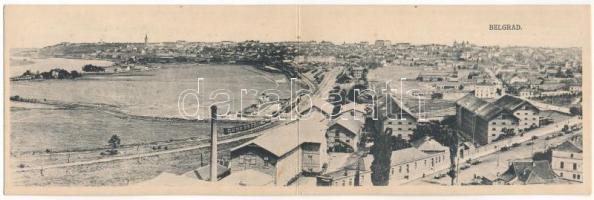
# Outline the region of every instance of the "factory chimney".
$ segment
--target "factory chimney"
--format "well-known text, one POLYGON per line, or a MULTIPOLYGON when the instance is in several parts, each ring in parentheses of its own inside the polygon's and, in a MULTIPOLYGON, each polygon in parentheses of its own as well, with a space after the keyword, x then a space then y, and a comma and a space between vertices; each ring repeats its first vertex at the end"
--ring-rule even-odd
POLYGON ((218 143, 217 142, 217 130, 216 126, 217 108, 214 104, 210 107, 211 113, 211 163, 210 161, 211 166, 210 171, 210 181, 215 183, 218 179, 217 166, 218 166, 217 153, 218 152, 217 147, 218 143))

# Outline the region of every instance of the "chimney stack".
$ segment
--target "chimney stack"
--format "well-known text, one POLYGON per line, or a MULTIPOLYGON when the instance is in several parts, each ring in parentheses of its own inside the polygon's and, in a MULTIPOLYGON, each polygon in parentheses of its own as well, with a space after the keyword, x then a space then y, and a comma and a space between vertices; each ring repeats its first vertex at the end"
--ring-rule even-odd
POLYGON ((210 174, 210 180, 211 182, 215 182, 218 180, 217 169, 218 164, 217 159, 217 151, 218 153, 217 147, 218 143, 217 142, 217 130, 216 126, 217 108, 214 104, 210 107, 211 111, 211 160, 210 165, 211 163, 210 174))

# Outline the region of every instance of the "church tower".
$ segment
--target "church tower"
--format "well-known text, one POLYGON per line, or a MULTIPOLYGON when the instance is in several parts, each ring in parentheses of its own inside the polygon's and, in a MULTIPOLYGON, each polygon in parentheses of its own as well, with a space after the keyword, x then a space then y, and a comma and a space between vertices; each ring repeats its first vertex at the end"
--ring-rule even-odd
POLYGON ((147 47, 148 47, 148 34, 145 34, 144 42, 144 46, 147 47))

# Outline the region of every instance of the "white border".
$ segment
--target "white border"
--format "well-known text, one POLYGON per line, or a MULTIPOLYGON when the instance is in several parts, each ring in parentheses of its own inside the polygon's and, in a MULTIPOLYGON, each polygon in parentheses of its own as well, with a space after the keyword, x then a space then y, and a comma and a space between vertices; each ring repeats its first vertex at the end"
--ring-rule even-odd
MULTIPOLYGON (((54 4, 52 5, 65 4, 100 5, 100 4, 131 5, 145 4, 156 5, 178 5, 182 4, 201 5, 215 4, 216 5, 262 5, 266 4, 283 5, 305 4, 316 5, 330 4, 335 5, 443 5, 545 5, 574 4, 585 4, 592 5, 592 1, 584 0, 502 0, 455 1, 451 0, 403 0, 399 1, 381 0, 366 1, 362 0, 331 1, 309 0, 303 0, 299 1, 291 0, 279 0, 275 1, 257 0, 204 0, 200 1, 184 0, 159 1, 155 0, 53 0, 4 0, 1 5, 14 4, 54 4)), ((226 199, 230 200, 241 199, 251 200, 270 199, 327 199, 340 200, 363 199, 421 199, 460 200, 501 200, 532 199, 544 199, 548 200, 555 199, 572 200, 591 199, 593 196, 578 196, 560 195, 552 196, 538 195, 524 196, 512 195, 496 196, 492 195, 486 196, 326 196, 322 197, 308 196, 259 197, 255 196, 246 197, 238 196, 227 197, 215 196, 141 196, 73 196, 68 197, 50 196, 4 196, 4 158, 2 160, 0 179, 2 196, 0 199, 14 200, 19 199, 46 200, 71 199, 90 199, 94 200, 113 199, 148 199, 152 200, 171 199, 189 200, 198 199, 226 199)), ((2 39, 0 53, 4 54, 4 41, 2 39)), ((4 137, 0 137, 0 144, 4 150, 4 137)), ((0 114, 0 122, 4 127, 4 116, 0 114)), ((1 13, 0 20, 4 22, 4 8, 1 13)), ((591 25, 591 33, 594 33, 594 26, 591 25)), ((1 70, 0 75, 3 77, 5 71, 1 70)), ((4 33, 2 30, 0 37, 4 38, 4 33)), ((0 109, 4 114, 4 105, 0 109)), ((0 87, 4 88, 3 80, 0 87)), ((594 57, 594 51, 592 51, 591 57, 594 57)), ((591 91, 594 93, 594 84, 591 91)), ((3 56, 0 59, 4 63, 3 56)), ((4 99, 2 99, 2 104, 4 104, 4 99)), ((593 140, 591 144, 594 144, 594 136, 593 140)))

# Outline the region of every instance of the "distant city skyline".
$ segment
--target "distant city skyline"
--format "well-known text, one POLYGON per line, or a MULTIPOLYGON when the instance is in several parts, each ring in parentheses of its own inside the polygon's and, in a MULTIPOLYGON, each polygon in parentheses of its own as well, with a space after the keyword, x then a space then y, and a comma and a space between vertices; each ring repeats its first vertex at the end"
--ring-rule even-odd
POLYGON ((588 17, 581 16, 586 12, 575 12, 588 7, 572 6, 480 7, 397 6, 393 7, 307 6, 159 6, 11 6, 6 15, 6 40, 8 48, 38 48, 65 42, 144 42, 145 33, 149 35, 149 43, 182 40, 196 42, 238 41, 257 40, 264 42, 291 41, 331 41, 336 44, 364 41, 372 42, 379 39, 417 44, 450 44, 454 41, 468 41, 474 44, 486 46, 577 47, 588 47, 589 33, 578 29, 578 27, 589 26, 588 17), (489 24, 519 24, 524 28, 519 31, 497 31, 489 30, 489 24))

